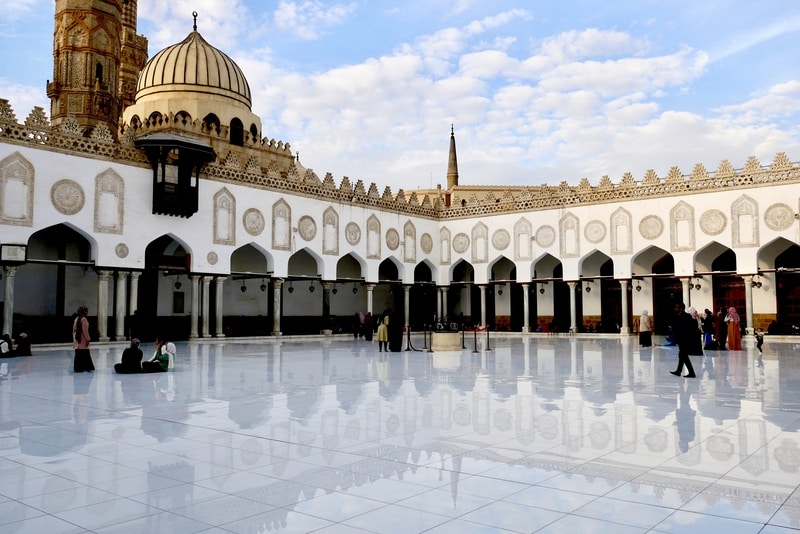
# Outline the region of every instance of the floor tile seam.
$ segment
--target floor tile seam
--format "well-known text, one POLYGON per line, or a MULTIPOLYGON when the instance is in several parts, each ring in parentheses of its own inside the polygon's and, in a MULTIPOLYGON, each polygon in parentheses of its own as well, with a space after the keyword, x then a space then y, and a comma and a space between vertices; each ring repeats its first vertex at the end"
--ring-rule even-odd
MULTIPOLYGON (((160 511, 174 514, 184 518, 208 525, 209 529, 218 528, 222 528, 222 525, 233 523, 246 519, 267 513, 273 512, 281 507, 250 499, 244 499, 259 505, 271 507, 269 510, 256 512, 256 513, 244 516, 240 516, 233 520, 223 524, 217 525, 208 523, 179 511, 191 507, 192 505, 169 510, 158 508, 160 511)), ((204 504, 210 504, 217 500, 222 499, 226 497, 230 497, 235 495, 228 494, 208 501, 204 501, 204 504)))
MULTIPOLYGON (((106 502, 120 498, 121 496, 115 494, 92 486, 84 485, 84 489, 95 489, 105 493, 107 497, 102 500, 88 504, 82 504, 60 510, 57 512, 66 512, 72 510, 106 502)), ((70 491, 75 488, 63 489, 42 494, 23 497, 23 499, 28 500, 63 491, 70 491)), ((56 512, 50 512, 34 504, 28 504, 17 498, 17 501, 28 506, 41 511, 45 514, 52 515, 56 512)))
MULTIPOLYGON (((560 491, 577 495, 593 497, 592 499, 575 509, 576 510, 581 507, 586 506, 604 497, 601 495, 587 494, 568 490, 561 489, 560 491)), ((542 506, 524 504, 523 506, 527 506, 531 508, 547 511, 555 512, 570 515, 574 513, 574 510, 567 512, 560 510, 553 509, 542 506)), ((509 503, 510 504, 522 504, 518 502, 506 501, 507 498, 514 495, 509 495, 497 500, 509 503)), ((523 490, 514 494, 520 493, 527 490, 523 490)), ((548 487, 544 487, 542 488, 552 489, 548 487)))
POLYGON ((674 507, 655 504, 629 501, 612 497, 605 495, 607 496, 601 496, 594 500, 570 512, 571 515, 593 519, 599 519, 613 524, 617 524, 630 527, 645 528, 650 529, 655 528, 656 525, 645 527, 641 525, 610 520, 591 516, 580 513, 580 510, 586 507, 600 499, 608 499, 616 501, 622 504, 634 504, 652 508, 657 508, 662 510, 669 511, 662 520, 658 520, 658 524, 677 510, 674 507))
MULTIPOLYGON (((104 524, 91 527, 84 527, 79 525, 75 525, 87 532, 93 532, 99 529, 103 529, 126 523, 133 521, 137 521, 163 512, 163 510, 135 501, 130 501, 137 505, 142 505, 148 508, 151 508, 157 512, 152 513, 148 513, 120 522, 116 522, 104 523, 104 524)), ((76 524, 58 515, 69 511, 64 510, 56 513, 48 514, 60 520, 72 524, 76 524)), ((103 504, 102 502, 97 504, 103 504)), ((126 498, 125 498, 127 500, 131 500, 126 498)))
POLYGON ((675 508, 672 514, 670 514, 652 528, 657 531, 658 526, 664 523, 676 514, 680 512, 713 518, 722 519, 754 525, 760 525, 762 530, 768 524, 759 520, 755 521, 736 517, 700 512, 692 510, 683 509, 683 505, 679 508, 675 508))
MULTIPOLYGON (((72 525, 81 532, 91 532, 90 530, 65 519, 58 517, 53 514, 43 514, 43 515, 30 518, 23 519, 19 521, 15 521, 1 526, 9 527, 17 523, 23 524, 24 522, 46 516, 55 518, 59 521, 72 525)), ((24 530, 21 531, 24 532, 24 530)))
MULTIPOLYGON (((455 516, 443 515, 443 514, 425 509, 403 505, 401 500, 390 504, 403 508, 417 512, 423 512, 438 516, 445 517, 451 520, 458 519, 463 519, 463 517, 489 506, 499 501, 498 499, 491 499, 482 497, 490 501, 473 509, 455 516)), ((475 521, 469 521, 474 523, 483 524, 475 521)), ((517 503, 507 503, 510 504, 519 504, 517 503)))
MULTIPOLYGON (((473 524, 477 526, 486 526, 483 524, 473 521, 466 520, 466 519, 455 518, 448 521, 448 522, 433 526, 417 534, 424 534, 429 533, 436 529, 441 527, 446 524, 458 520, 467 523, 473 524)), ((519 534, 519 532, 511 530, 496 526, 492 526, 495 530, 496 534, 519 534)))

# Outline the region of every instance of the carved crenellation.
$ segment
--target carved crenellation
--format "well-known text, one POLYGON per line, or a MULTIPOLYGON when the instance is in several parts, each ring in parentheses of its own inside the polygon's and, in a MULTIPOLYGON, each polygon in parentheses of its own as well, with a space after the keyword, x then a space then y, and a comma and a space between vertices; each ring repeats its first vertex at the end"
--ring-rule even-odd
POLYGON ((266 138, 256 139, 244 131, 244 146, 233 146, 223 134, 227 128, 211 128, 183 114, 161 116, 154 114, 142 121, 120 126, 118 142, 103 128, 94 128, 87 134, 74 128, 68 118, 56 128, 50 124, 42 108, 36 107, 27 117, 24 125, 19 123, 8 101, 0 99, 0 138, 11 144, 23 145, 34 143, 37 147, 64 153, 104 158, 149 168, 145 154, 132 145, 133 138, 146 133, 160 131, 185 132, 208 141, 221 158, 206 165, 203 172, 208 179, 341 202, 345 201, 371 208, 390 210, 429 218, 456 219, 502 213, 533 211, 560 207, 701 193, 722 189, 751 187, 756 184, 800 183, 800 165, 792 163, 785 153, 777 153, 770 167, 763 167, 756 157, 748 158, 743 168, 738 171, 725 159, 712 174, 701 164, 696 165, 690 175, 684 175, 677 166, 672 167, 663 180, 652 170, 647 171, 640 182, 627 172, 616 186, 607 175, 602 177, 596 187, 583 177, 575 187, 564 181, 555 186, 545 184, 536 186, 457 186, 451 193, 450 205, 446 206, 440 192, 431 191, 393 192, 387 185, 381 194, 375 182, 366 187, 361 179, 354 186, 348 177, 344 177, 338 187, 329 172, 322 181, 311 169, 304 168, 292 154, 290 144, 266 138))

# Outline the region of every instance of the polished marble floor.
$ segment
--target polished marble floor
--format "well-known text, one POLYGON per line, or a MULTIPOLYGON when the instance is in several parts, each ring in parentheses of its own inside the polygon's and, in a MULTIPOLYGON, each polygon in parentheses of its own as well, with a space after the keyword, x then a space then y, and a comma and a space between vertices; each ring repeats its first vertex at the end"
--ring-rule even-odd
POLYGON ((676 378, 668 373, 677 365, 675 347, 640 348, 635 338, 513 337, 466 339, 464 351, 379 353, 377 343, 349 339, 211 340, 179 344, 175 371, 154 375, 114 375, 112 368, 125 346, 114 343, 92 347, 96 373, 72 374, 70 349, 35 347, 33 357, 0 360, 0 532, 251 533, 636 533, 784 533, 800 529, 800 343, 767 338, 762 359, 751 344, 742 351, 712 352, 694 359, 699 379, 676 378))

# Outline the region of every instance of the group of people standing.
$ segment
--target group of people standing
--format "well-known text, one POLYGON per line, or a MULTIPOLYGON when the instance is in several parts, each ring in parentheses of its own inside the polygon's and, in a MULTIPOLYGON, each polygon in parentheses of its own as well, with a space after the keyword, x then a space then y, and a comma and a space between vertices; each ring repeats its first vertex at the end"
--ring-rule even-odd
MULTIPOLYGON (((115 364, 114 369, 116 373, 121 374, 166 372, 174 366, 174 359, 176 352, 175 345, 162 338, 156 338, 155 343, 156 347, 153 355, 150 359, 143 361, 143 353, 140 347, 140 342, 139 338, 132 338, 129 348, 124 349, 120 363, 115 364)), ((88 317, 89 309, 85 306, 79 306, 72 327, 72 337, 74 353, 73 369, 74 373, 91 372, 96 368, 91 357, 90 346, 91 341, 88 317)))

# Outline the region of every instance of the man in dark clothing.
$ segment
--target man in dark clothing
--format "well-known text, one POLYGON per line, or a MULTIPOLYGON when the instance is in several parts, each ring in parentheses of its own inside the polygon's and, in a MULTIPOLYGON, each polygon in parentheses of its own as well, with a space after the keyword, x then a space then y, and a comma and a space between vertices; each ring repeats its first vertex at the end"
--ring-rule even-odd
POLYGON ((143 357, 143 353, 139 347, 140 343, 139 339, 135 338, 131 340, 130 346, 124 350, 121 358, 121 362, 114 365, 115 373, 122 374, 141 373, 142 369, 141 362, 143 357))
POLYGON ((675 308, 676 315, 672 325, 675 336, 675 340, 679 348, 678 357, 678 368, 670 373, 676 376, 681 376, 684 365, 688 373, 685 377, 690 378, 696 377, 689 355, 703 355, 700 335, 697 320, 690 315, 685 310, 685 304, 681 302, 675 304, 675 308))

